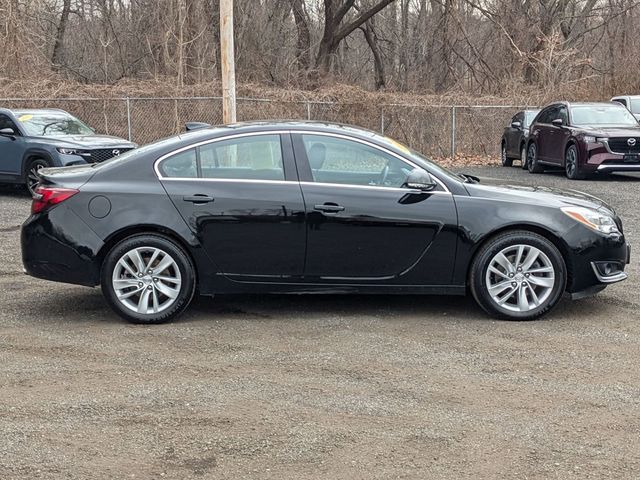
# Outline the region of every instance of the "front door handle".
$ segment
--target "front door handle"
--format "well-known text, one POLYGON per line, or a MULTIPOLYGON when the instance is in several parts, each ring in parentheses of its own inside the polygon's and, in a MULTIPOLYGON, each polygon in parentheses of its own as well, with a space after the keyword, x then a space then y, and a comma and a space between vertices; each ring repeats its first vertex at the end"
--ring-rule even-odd
POLYGON ((345 207, 332 203, 327 203, 320 205, 316 205, 314 206, 314 210, 319 211, 326 213, 337 213, 345 210, 345 207))
POLYGON ((203 194, 194 194, 196 195, 188 196, 183 196, 183 201, 189 202, 197 204, 202 204, 214 202, 214 198, 210 196, 203 194))

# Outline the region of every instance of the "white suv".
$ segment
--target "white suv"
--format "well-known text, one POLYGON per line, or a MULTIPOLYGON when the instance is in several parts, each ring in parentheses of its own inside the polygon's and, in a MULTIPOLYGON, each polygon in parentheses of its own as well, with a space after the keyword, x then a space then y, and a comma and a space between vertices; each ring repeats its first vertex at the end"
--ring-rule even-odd
POLYGON ((611 101, 620 103, 626 107, 627 107, 630 112, 640 121, 640 95, 631 95, 627 96, 617 96, 612 98, 611 101))

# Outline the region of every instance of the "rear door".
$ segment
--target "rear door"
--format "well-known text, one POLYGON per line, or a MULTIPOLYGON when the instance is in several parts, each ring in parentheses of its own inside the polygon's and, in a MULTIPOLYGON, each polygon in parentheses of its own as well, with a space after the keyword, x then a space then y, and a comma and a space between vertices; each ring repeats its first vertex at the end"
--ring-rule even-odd
POLYGON ((434 192, 425 193, 401 187, 415 165, 391 152, 361 140, 332 134, 302 134, 294 134, 294 146, 306 207, 308 239, 304 282, 342 284, 447 285, 451 283, 456 247, 457 214, 453 197, 441 184, 434 192))
POLYGON ((177 208, 219 270, 211 275, 222 274, 232 280, 248 282, 284 282, 297 281, 303 273, 306 240, 304 203, 293 159, 290 134, 264 132, 227 137, 178 152, 160 161, 157 168, 163 185, 177 208))

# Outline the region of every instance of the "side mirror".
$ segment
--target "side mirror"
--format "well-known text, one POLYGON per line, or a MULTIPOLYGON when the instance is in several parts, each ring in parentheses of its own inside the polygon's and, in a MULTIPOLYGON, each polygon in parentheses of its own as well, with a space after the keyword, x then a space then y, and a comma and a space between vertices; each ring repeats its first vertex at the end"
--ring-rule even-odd
POLYGON ((437 184, 428 172, 420 168, 416 168, 409 174, 406 181, 403 186, 407 188, 413 189, 417 189, 423 191, 430 191, 436 188, 437 184))
POLYGON ((511 127, 515 129, 518 129, 522 127, 522 123, 518 121, 515 121, 511 123, 511 127))
POLYGON ((553 125, 556 126, 560 127, 564 125, 564 121, 562 119, 558 118, 556 120, 555 118, 552 122, 553 125))
POLYGON ((15 131, 11 128, 3 128, 5 129, 0 129, 0 135, 4 136, 13 137, 15 136, 15 131))

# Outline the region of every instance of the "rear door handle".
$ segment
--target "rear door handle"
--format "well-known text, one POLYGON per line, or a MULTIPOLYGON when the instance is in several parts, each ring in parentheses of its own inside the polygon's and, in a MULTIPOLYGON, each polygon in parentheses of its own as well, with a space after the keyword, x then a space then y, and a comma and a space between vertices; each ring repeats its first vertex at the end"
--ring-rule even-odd
POLYGON ((345 207, 336 204, 330 203, 326 203, 321 205, 316 205, 314 206, 314 210, 323 212, 328 213, 335 213, 340 212, 345 210, 345 207))
POLYGON ((190 202, 197 204, 201 203, 202 204, 214 202, 214 198, 210 196, 203 194, 194 194, 196 195, 188 196, 183 196, 183 201, 190 202))

